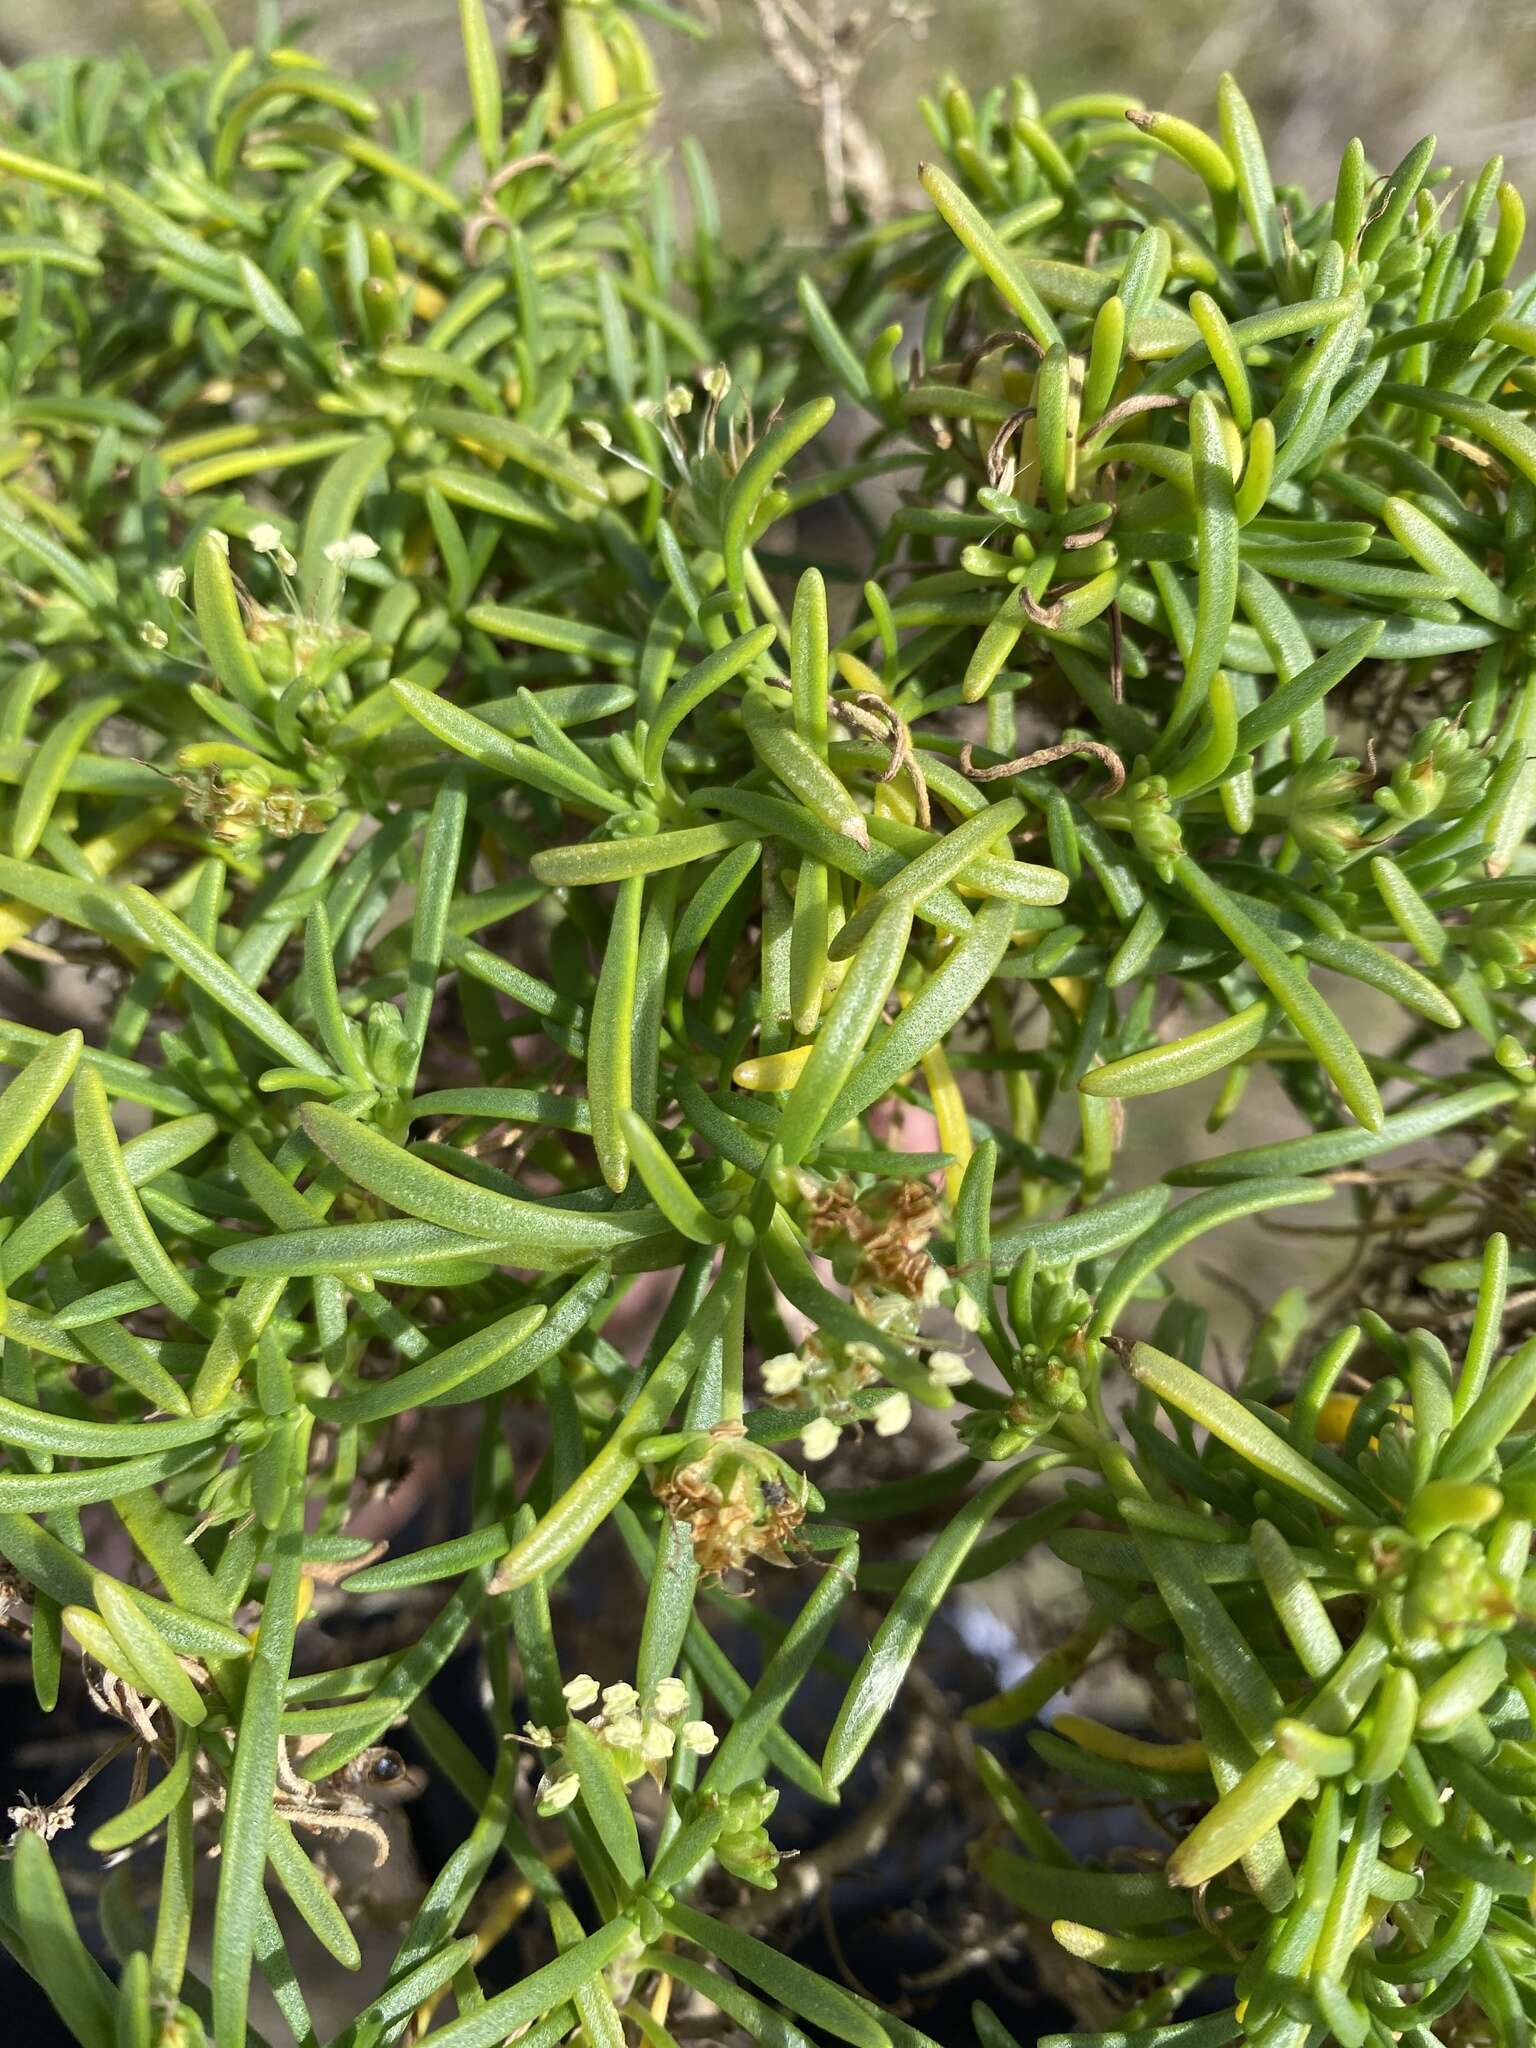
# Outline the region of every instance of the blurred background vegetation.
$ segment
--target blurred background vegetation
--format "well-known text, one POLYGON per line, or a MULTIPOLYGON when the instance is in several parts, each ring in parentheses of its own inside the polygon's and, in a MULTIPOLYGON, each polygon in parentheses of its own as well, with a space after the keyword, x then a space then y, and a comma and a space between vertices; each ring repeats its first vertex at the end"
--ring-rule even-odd
MULTIPOLYGON (((1496 151, 1524 190, 1536 184, 1536 0, 1092 0, 799 0, 800 10, 868 51, 849 99, 885 152, 898 188, 910 183, 926 137, 915 101, 941 71, 952 70, 974 91, 1023 69, 1046 100, 1090 87, 1119 88, 1203 122, 1220 72, 1234 69, 1261 117, 1277 174, 1306 182, 1328 181, 1344 142, 1359 133, 1375 163, 1388 166, 1425 131, 1438 134, 1444 159, 1472 169, 1496 151)), ((809 223, 823 205, 816 120, 763 48, 759 0, 691 0, 718 16, 719 35, 703 46, 662 30, 652 31, 675 131, 698 134, 715 164, 728 227, 747 237, 809 223)), ((458 81, 455 0, 330 0, 321 8, 284 2, 277 8, 287 34, 381 83, 414 86, 446 104, 458 81)), ((113 49, 130 37, 165 53, 191 40, 176 0, 0 0, 0 48, 10 60, 51 50, 113 49)), ((249 29, 255 0, 214 0, 232 36, 249 29)), ((538 0, 499 0, 508 23, 537 10, 538 0)))

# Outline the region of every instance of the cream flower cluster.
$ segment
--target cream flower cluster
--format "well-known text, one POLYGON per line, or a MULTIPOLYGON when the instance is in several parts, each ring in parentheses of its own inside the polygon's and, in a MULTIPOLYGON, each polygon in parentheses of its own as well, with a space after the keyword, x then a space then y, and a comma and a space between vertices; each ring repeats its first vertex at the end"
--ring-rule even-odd
MULTIPOLYGON (((814 1336, 799 1353, 782 1353, 765 1361, 761 1370, 764 1390, 774 1402, 817 1410, 800 1432, 800 1447, 807 1460, 822 1461, 836 1450, 843 1426, 858 1419, 851 1397, 879 1374, 880 1354, 876 1346, 856 1343, 840 1347, 841 1356, 830 1354, 814 1336)), ((891 1391, 871 1416, 877 1435, 893 1436, 906 1427, 911 1417, 911 1402, 905 1392, 891 1391)))
MULTIPOLYGON (((687 1685, 675 1677, 664 1679, 643 1698, 634 1686, 624 1682, 602 1686, 589 1674, 579 1674, 561 1688, 566 1705, 573 1718, 583 1716, 601 1700, 601 1710, 583 1723, 587 1733, 612 1752, 622 1780, 628 1785, 647 1773, 658 1780, 677 1749, 704 1757, 718 1746, 718 1738, 709 1721, 684 1718, 690 1703, 687 1685)), ((536 1811, 547 1818, 572 1804, 580 1789, 577 1774, 571 1769, 543 1775, 536 1790, 536 1811)), ((557 1750, 561 1737, 549 1727, 531 1722, 525 1725, 523 1740, 538 1750, 557 1750)))
MULTIPOLYGON (((843 1429, 868 1418, 879 1436, 893 1436, 907 1427, 913 1409, 908 1393, 893 1389, 866 1417, 855 1407, 854 1395, 880 1378, 884 1360, 879 1346, 866 1342, 834 1343, 816 1331, 797 1352, 786 1352, 767 1359, 760 1370, 764 1391, 775 1406, 813 1409, 813 1417, 800 1431, 800 1447, 807 1460, 822 1461, 836 1450, 843 1429)), ((931 1387, 949 1389, 965 1384, 972 1374, 962 1355, 951 1348, 929 1348, 922 1363, 931 1387)), ((865 1296, 860 1301, 861 1310, 872 1320, 885 1321, 880 1310, 888 1300, 895 1318, 913 1321, 913 1305, 897 1297, 865 1296)), ((973 1327, 969 1318, 956 1313, 962 1328, 973 1327)), ((918 1341, 904 1330, 900 1334, 915 1345, 918 1341)), ((932 1269, 948 1284, 948 1277, 936 1266, 932 1269)), ((961 1295, 960 1302, 970 1308, 969 1297, 961 1295)))

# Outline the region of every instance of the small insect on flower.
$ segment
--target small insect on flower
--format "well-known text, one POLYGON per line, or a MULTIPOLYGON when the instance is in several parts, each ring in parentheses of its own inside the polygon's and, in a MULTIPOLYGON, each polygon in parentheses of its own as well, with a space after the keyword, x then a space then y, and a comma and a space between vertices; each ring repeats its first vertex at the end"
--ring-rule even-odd
POLYGON ((689 1525, 698 1570, 715 1576, 747 1568, 754 1557, 784 1568, 791 1562, 784 1546, 805 1516, 804 1482, 768 1447, 751 1443, 741 1422, 730 1422, 684 1438, 680 1450, 652 1470, 652 1487, 673 1519, 689 1525))

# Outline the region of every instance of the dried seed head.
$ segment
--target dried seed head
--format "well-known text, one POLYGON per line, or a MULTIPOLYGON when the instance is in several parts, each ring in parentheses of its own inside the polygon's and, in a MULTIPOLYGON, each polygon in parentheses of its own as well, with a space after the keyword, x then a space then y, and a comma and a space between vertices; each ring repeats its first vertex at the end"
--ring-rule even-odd
POLYGON ((44 1841, 51 1842, 58 1835, 74 1827, 74 1812, 72 1804, 65 1802, 46 1804, 35 1800, 23 1793, 17 1793, 17 1803, 6 1809, 13 1830, 12 1841, 23 1831, 39 1834, 44 1841))
POLYGON ((702 1456, 685 1453, 679 1462, 653 1469, 652 1486, 670 1515, 690 1527, 696 1564, 702 1572, 716 1576, 748 1567, 755 1557, 782 1567, 791 1563, 784 1546, 805 1515, 803 1492, 799 1478, 769 1449, 749 1443, 741 1424, 717 1425, 702 1456))

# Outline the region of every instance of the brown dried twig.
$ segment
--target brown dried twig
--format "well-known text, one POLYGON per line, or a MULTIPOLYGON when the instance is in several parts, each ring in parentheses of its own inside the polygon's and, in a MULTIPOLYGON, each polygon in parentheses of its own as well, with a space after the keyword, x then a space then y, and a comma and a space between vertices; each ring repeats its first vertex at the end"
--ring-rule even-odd
POLYGON ((926 780, 917 762, 909 727, 889 703, 872 691, 860 691, 851 699, 837 700, 835 708, 847 721, 876 739, 889 739, 892 749, 890 764, 875 778, 882 784, 894 781, 904 768, 909 772, 913 787, 918 824, 924 829, 930 829, 932 820, 931 804, 926 780))
POLYGON ((1026 406, 1014 412, 1003 422, 988 449, 986 466, 989 484, 996 488, 999 484, 1006 468, 1006 460, 1009 444, 1024 424, 1035 416, 1036 407, 1026 406))
POLYGON ((1037 360, 1043 357, 1042 345, 1025 329, 1012 329, 994 332, 986 337, 968 352, 960 367, 958 381, 961 386, 967 385, 982 361, 988 356, 1002 349, 1016 345, 1025 346, 1032 350, 1037 360))
POLYGON ((526 171, 538 167, 560 168, 560 159, 547 150, 540 150, 525 154, 506 163, 490 178, 482 189, 476 211, 468 220, 463 231, 461 246, 465 263, 474 265, 479 243, 485 233, 491 229, 509 230, 512 224, 497 210, 492 202, 499 191, 526 171))
POLYGON ((974 766, 972 745, 968 743, 962 748, 960 763, 962 772, 972 781, 987 782, 1030 771, 1076 754, 1089 754, 1103 763, 1110 780, 1102 795, 1109 796, 1117 793, 1126 780, 1126 770, 1118 754, 1103 742, 1084 737, 1069 739, 988 767, 974 766))
POLYGON ((927 19, 920 7, 896 4, 874 13, 859 7, 840 17, 834 0, 754 0, 759 30, 768 53, 803 105, 816 117, 830 216, 835 226, 848 224, 851 194, 870 218, 879 219, 892 209, 893 187, 883 150, 850 103, 854 87, 870 53, 891 25, 904 24, 920 35, 927 19))

